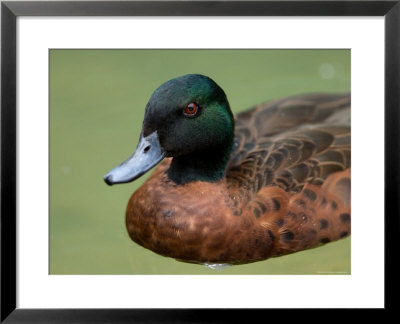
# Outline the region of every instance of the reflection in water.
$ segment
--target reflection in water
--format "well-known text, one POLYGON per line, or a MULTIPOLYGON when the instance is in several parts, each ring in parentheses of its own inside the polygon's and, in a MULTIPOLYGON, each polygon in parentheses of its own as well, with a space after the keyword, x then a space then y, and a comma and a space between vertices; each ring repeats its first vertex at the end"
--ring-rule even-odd
POLYGON ((223 270, 232 266, 231 264, 222 264, 224 263, 218 264, 214 264, 204 263, 204 265, 208 268, 212 270, 215 270, 219 271, 223 270))

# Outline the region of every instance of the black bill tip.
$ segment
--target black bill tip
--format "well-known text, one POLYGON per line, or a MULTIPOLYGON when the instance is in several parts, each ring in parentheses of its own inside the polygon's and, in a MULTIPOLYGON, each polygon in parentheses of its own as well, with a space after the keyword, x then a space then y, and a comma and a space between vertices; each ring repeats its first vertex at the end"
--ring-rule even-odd
POLYGON ((112 176, 110 175, 108 175, 104 177, 104 180, 107 185, 111 186, 115 183, 112 182, 112 176))

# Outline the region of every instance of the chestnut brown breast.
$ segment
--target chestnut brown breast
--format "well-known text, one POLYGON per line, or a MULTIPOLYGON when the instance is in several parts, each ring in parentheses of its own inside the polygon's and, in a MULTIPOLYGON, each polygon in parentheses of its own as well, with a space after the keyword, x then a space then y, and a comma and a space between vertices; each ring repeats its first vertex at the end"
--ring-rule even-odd
POLYGON ((132 195, 126 211, 126 224, 129 234, 133 241, 159 254, 188 262, 205 263, 226 263, 237 264, 253 262, 301 250, 313 246, 335 240, 350 234, 350 206, 341 195, 335 193, 350 176, 350 170, 332 175, 323 186, 306 185, 300 193, 289 193, 277 186, 264 187, 249 199, 242 195, 239 187, 229 190, 225 179, 217 183, 195 182, 177 186, 169 180, 165 172, 171 162, 167 159, 156 170, 143 186, 132 195))

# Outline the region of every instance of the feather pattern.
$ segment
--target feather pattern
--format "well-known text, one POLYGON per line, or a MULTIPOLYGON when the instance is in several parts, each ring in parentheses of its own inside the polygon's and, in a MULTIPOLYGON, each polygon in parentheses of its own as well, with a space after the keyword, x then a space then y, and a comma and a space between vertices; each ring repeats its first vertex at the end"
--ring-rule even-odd
POLYGON ((351 164, 350 153, 350 95, 306 95, 276 101, 260 105, 236 116, 237 129, 235 133, 234 149, 226 174, 226 178, 229 190, 233 196, 238 193, 242 198, 241 202, 259 217, 261 224, 279 239, 274 254, 278 255, 303 249, 310 246, 335 240, 350 234, 350 168, 351 164))
POLYGON ((312 94, 277 100, 261 104, 236 115, 233 150, 226 168, 224 178, 216 182, 196 181, 177 185, 168 176, 172 158, 165 159, 157 168, 151 177, 132 195, 126 211, 126 224, 130 237, 139 244, 157 253, 188 262, 209 263, 227 263, 236 264, 252 262, 301 250, 329 242, 350 235, 351 138, 350 133, 350 95, 312 94))

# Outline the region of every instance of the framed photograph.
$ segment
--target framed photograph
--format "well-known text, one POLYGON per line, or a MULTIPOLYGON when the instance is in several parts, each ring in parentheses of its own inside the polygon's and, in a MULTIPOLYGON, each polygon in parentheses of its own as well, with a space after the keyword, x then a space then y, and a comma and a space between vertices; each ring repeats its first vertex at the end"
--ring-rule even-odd
POLYGON ((386 257, 398 232, 399 70, 399 1, 129 1, 123 2, 5 1, 1 5, 1 167, 1 321, 8 323, 36 321, 55 322, 210 321, 223 322, 239 309, 260 311, 273 308, 390 308, 387 281, 395 278, 386 257), (242 204, 252 194, 252 204, 242 204), (157 165, 153 175, 148 171, 157 165))

